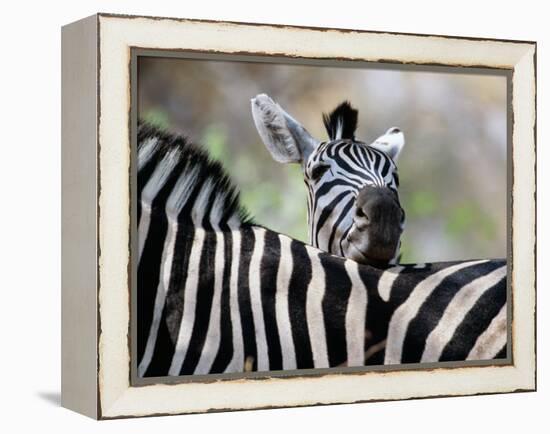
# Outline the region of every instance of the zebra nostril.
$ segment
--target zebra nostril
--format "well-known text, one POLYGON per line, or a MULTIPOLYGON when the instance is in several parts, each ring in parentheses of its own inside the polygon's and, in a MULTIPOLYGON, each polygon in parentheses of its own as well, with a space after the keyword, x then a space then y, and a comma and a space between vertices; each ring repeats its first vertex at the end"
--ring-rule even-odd
POLYGON ((360 207, 359 206, 356 210, 356 216, 361 219, 365 220, 367 223, 369 220, 369 218, 367 214, 365 214, 364 210, 360 207))

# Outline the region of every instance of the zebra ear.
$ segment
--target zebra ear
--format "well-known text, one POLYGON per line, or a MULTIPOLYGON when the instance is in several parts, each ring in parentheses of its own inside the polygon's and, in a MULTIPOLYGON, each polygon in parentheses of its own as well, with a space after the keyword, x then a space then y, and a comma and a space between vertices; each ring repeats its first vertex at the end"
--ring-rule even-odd
POLYGON ((405 144, 405 140, 403 132, 398 128, 392 127, 383 135, 377 138, 370 146, 371 146, 384 152, 388 155, 395 161, 397 161, 399 155, 405 144))
POLYGON ((285 163, 302 163, 306 161, 311 153, 317 146, 319 142, 311 136, 307 130, 287 113, 266 94, 260 94, 251 99, 251 105, 252 113, 255 125, 262 140, 274 159, 278 162, 285 163))

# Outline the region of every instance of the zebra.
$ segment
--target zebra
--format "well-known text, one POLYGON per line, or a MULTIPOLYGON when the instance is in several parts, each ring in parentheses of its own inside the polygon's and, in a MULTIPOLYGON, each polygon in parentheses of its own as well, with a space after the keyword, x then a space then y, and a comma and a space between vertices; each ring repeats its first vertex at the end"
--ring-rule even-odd
POLYGON ((301 165, 308 192, 308 216, 309 244, 331 253, 365 263, 380 265, 398 262, 400 238, 405 223, 405 213, 400 204, 398 194, 399 180, 396 163, 404 145, 404 134, 399 128, 393 127, 369 145, 355 139, 358 113, 346 100, 329 115, 324 115, 323 120, 330 140, 322 142, 312 137, 306 129, 267 95, 261 93, 251 100, 252 115, 257 129, 261 138, 274 160, 281 163, 297 163, 301 165))
POLYGON ((221 165, 184 137, 170 134, 140 122, 137 134, 137 233, 137 377, 155 377, 284 370, 459 360, 477 360, 506 357, 506 261, 488 260, 409 265, 379 268, 328 253, 257 224, 240 204, 238 192, 221 165))

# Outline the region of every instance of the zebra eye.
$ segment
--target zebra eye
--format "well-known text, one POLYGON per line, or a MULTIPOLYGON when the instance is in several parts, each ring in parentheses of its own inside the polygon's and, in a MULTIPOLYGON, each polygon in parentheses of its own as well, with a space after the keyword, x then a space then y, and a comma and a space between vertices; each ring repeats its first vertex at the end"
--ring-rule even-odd
POLYGON ((313 168, 311 172, 311 177, 313 180, 317 180, 321 178, 323 175, 330 167, 329 165, 321 164, 313 168))

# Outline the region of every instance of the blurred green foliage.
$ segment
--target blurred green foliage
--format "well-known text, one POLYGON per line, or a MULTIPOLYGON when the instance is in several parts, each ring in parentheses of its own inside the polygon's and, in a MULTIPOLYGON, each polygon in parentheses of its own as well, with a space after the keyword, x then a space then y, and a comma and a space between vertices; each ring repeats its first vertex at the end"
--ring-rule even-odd
POLYGON ((438 201, 434 192, 423 190, 412 193, 410 198, 404 201, 404 208, 406 209, 407 217, 420 218, 432 215, 437 211, 438 201))
POLYGON ((488 240, 493 240, 496 235, 495 226, 490 216, 486 215, 481 207, 474 202, 459 204, 448 213, 447 220, 446 230, 448 234, 458 239, 464 236, 464 234, 474 231, 479 234, 479 236, 488 240))
POLYGON ((140 115, 144 121, 160 129, 169 130, 170 128, 170 119, 169 115, 166 111, 161 108, 152 108, 152 109, 145 111, 140 115))
POLYGON ((228 159, 229 150, 227 144, 227 134, 222 125, 217 124, 213 124, 208 126, 203 133, 201 143, 205 144, 208 148, 210 156, 214 159, 222 162, 228 159))

